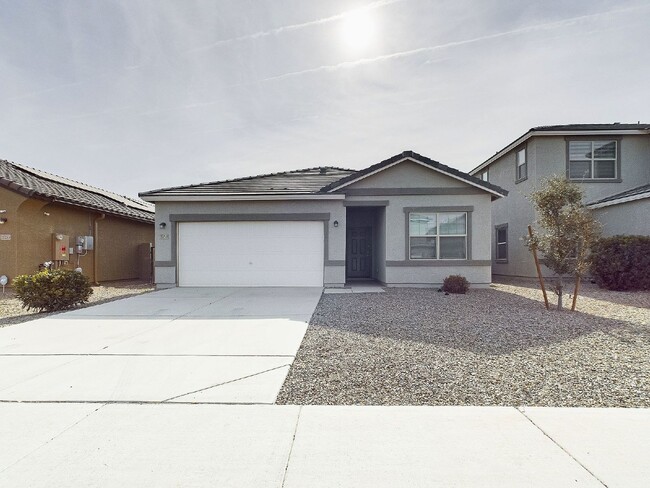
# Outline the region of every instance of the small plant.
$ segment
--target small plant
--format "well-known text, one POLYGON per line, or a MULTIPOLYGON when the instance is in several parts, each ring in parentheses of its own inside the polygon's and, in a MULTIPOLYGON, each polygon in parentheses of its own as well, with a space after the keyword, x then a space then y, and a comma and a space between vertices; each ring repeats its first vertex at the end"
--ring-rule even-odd
POLYGON ((629 290, 650 290, 650 236, 618 236, 601 238, 593 246, 590 258, 592 275, 599 286, 607 289, 620 291, 629 290))
POLYGON ((470 284, 464 276, 458 275, 450 275, 444 279, 442 289, 444 292, 458 294, 465 294, 469 290, 470 284))
POLYGON ((12 283, 17 297, 22 303, 23 307, 29 310, 34 309, 40 312, 49 312, 68 309, 80 304, 87 302, 93 291, 87 277, 80 273, 75 271, 64 269, 49 270, 49 268, 31 275, 22 275, 15 278, 12 283))

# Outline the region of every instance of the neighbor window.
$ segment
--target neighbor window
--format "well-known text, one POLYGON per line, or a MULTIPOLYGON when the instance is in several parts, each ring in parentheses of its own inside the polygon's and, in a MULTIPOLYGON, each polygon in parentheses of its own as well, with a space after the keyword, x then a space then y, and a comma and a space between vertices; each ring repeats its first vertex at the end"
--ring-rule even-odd
POLYGON ((409 253, 410 259, 466 259, 467 253, 467 212, 438 212, 436 213, 409 213, 409 253))
POLYGON ((527 149, 523 148, 516 152, 516 180, 519 181, 525 180, 527 177, 527 167, 526 150, 527 149))
POLYGON ((480 177, 482 181, 488 182, 489 180, 489 171, 490 170, 486 169, 484 171, 480 173, 480 177))
POLYGON ((496 261, 507 261, 508 257, 508 234, 507 223, 502 225, 496 226, 496 261))
POLYGON ((568 171, 570 179, 575 179, 579 180, 588 179, 617 179, 617 141, 613 140, 601 140, 593 141, 575 140, 569 142, 569 164, 568 171))

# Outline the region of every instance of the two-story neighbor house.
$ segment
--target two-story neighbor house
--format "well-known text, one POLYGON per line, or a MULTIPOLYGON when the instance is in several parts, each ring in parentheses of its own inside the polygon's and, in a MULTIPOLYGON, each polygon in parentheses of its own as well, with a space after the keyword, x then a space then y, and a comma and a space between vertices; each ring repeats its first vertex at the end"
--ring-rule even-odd
POLYGON ((564 175, 584 189, 586 202, 603 226, 603 235, 650 235, 650 124, 578 124, 535 127, 496 153, 469 173, 509 191, 509 197, 494 201, 492 205, 492 247, 493 275, 535 277, 535 267, 530 253, 524 244, 527 228, 535 219, 534 211, 527 197, 544 179, 553 175, 564 175))

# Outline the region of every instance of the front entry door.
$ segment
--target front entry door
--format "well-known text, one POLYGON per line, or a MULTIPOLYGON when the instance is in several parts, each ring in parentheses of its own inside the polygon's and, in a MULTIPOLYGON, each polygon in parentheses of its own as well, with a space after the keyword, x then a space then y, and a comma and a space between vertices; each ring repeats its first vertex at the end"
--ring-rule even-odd
POLYGON ((372 227, 354 227, 347 230, 346 255, 346 274, 347 278, 372 278, 372 227))

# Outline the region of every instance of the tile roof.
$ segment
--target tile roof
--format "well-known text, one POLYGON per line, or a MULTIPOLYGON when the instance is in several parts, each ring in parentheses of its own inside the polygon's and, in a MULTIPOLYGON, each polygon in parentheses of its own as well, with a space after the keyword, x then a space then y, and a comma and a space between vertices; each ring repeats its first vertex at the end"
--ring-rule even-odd
POLYGON ((0 186, 13 190, 27 196, 64 203, 144 222, 154 222, 154 206, 144 201, 123 196, 62 177, 39 170, 4 160, 0 160, 0 186))
POLYGON ((650 130, 650 124, 646 124, 638 123, 634 124, 618 123, 611 123, 607 124, 574 124, 558 125, 540 126, 531 128, 530 131, 598 131, 635 130, 650 130))
POLYGON ((588 206, 608 206, 602 204, 608 204, 612 205, 618 203, 623 203, 618 200, 623 200, 627 201, 646 198, 650 198, 650 184, 646 184, 641 186, 618 193, 595 201, 588 204, 588 206))
POLYGON ((325 186, 355 172, 354 170, 326 166, 260 175, 234 179, 159 189, 140 193, 141 197, 160 196, 179 196, 242 195, 269 194, 282 195, 313 194, 317 193, 325 186))
POLYGON ((362 170, 354 170, 328 166, 324 167, 319 167, 219 181, 184 186, 165 188, 139 193, 142 198, 162 197, 239 196, 268 195, 298 195, 325 194, 332 191, 341 185, 354 180, 379 169, 392 163, 408 157, 445 173, 491 192, 505 196, 508 192, 499 187, 420 155, 411 151, 406 151, 386 160, 362 170))

